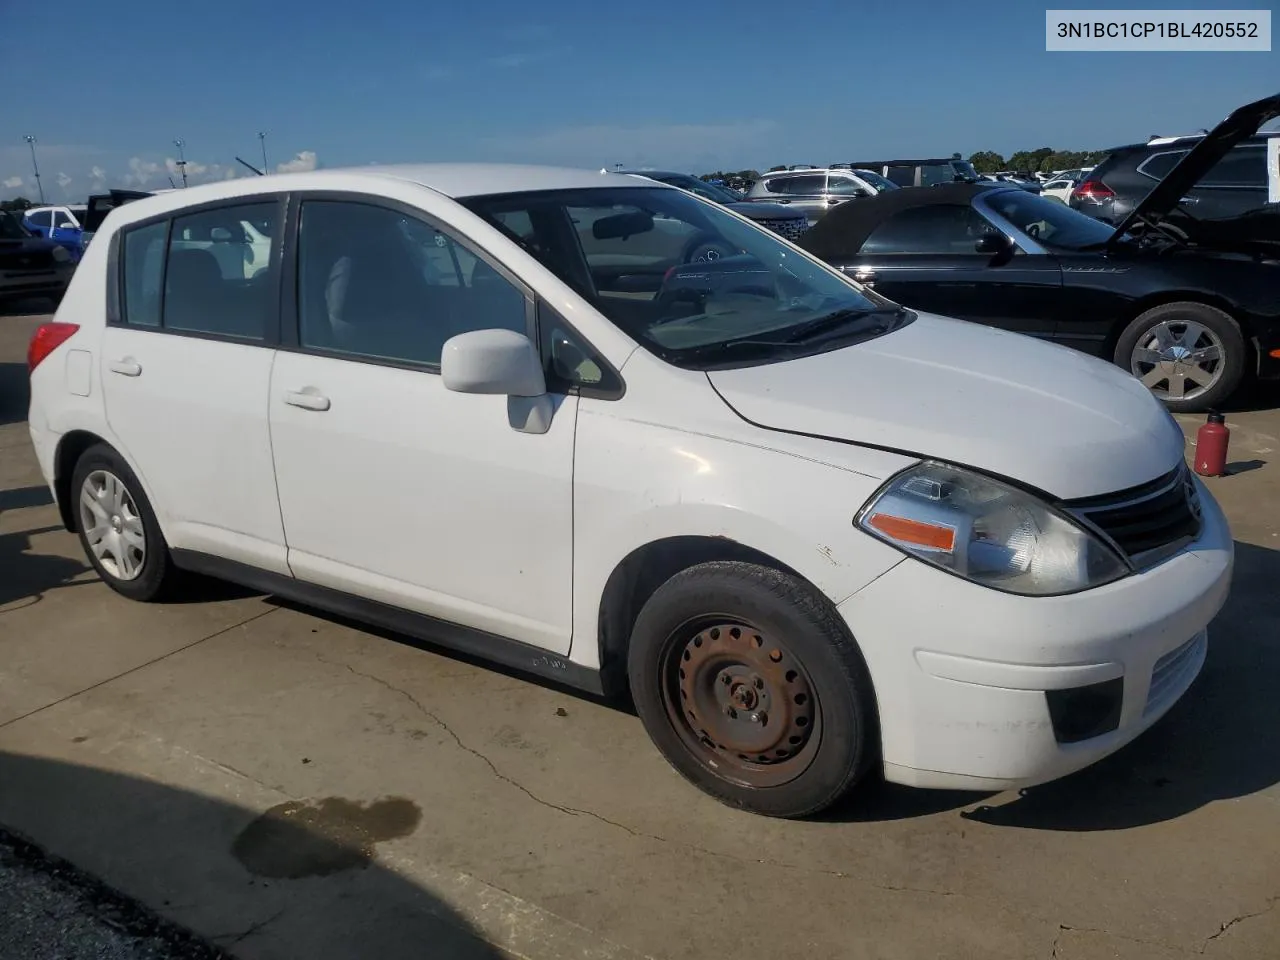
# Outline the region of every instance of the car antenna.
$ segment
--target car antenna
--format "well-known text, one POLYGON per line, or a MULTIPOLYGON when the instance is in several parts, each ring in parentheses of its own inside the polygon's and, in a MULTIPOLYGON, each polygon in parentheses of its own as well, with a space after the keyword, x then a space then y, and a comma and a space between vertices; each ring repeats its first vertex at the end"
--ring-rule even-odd
POLYGON ((259 176, 263 176, 265 175, 263 171, 258 169, 241 158, 236 155, 235 159, 244 166, 259 176))

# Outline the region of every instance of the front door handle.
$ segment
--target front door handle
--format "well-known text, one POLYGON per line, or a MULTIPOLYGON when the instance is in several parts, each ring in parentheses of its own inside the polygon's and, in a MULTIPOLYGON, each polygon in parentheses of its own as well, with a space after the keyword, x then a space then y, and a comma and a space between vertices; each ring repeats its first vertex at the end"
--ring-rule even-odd
POLYGON ((864 268, 859 268, 854 271, 854 279, 858 282, 869 286, 874 285, 876 274, 873 270, 869 270, 864 268))
POLYGON ((284 396, 284 403, 310 411, 327 411, 330 407, 330 399, 318 393, 311 388, 305 388, 304 390, 286 392, 284 396))
POLYGON ((1198 197, 1190 196, 1185 197, 1181 198, 1180 204, 1196 204, 1200 202, 1200 200, 1198 197))
POLYGON ((119 374, 130 377, 136 377, 140 375, 142 371, 141 364, 131 357, 127 357, 122 359, 110 362, 108 366, 110 371, 119 374))

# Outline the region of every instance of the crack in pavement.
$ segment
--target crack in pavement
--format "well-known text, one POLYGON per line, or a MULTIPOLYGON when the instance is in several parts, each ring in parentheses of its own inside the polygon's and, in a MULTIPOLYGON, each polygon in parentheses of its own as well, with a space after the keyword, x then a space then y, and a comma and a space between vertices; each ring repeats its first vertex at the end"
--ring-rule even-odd
MULTIPOLYGON (((1165 941, 1136 937, 1101 928, 1083 927, 1057 922, 1057 929, 1052 944, 1050 960, 1057 957, 1063 933, 1069 932, 1087 934, 1095 934, 1139 945, 1159 947, 1166 950, 1193 955, 1198 951, 1193 949, 1165 941)), ((1015 911, 1020 915, 1030 919, 1035 918, 1035 914, 1028 914, 1015 911)))
POLYGON ((226 941, 228 946, 237 944, 260 931, 280 918, 286 913, 288 908, 282 908, 267 918, 252 924, 242 932, 212 935, 207 938, 213 942, 226 941))
POLYGON ((1280 895, 1268 898, 1266 906, 1260 910, 1250 913, 1239 915, 1220 925, 1220 929, 1214 934, 1205 939, 1201 945, 1198 952, 1202 954, 1206 952, 1210 943, 1238 924, 1264 915, 1272 911, 1280 902, 1280 895))
POLYGON ((538 795, 513 778, 501 772, 488 756, 465 743, 456 732, 411 693, 378 676, 358 670, 347 663, 331 660, 317 654, 316 659, 332 666, 340 667, 357 676, 375 683, 407 700, 425 717, 444 732, 460 749, 481 761, 497 779, 513 787, 537 804, 570 816, 584 816, 620 830, 637 839, 645 839, 740 864, 756 866, 769 866, 852 881, 883 891, 926 894, 946 898, 962 895, 952 891, 892 884, 881 884, 840 871, 812 867, 778 860, 745 858, 639 830, 590 810, 556 803, 538 795))
POLYGON ((15 717, 0 724, 0 730, 67 702, 176 655, 276 612, 279 608, 273 607, 233 624, 227 626, 182 646, 137 665, 15 717))

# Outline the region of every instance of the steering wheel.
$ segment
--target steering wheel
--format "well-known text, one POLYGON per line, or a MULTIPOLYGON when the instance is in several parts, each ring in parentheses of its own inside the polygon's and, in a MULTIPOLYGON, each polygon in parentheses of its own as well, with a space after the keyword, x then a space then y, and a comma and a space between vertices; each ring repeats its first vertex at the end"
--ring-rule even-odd
POLYGON ((1026 226, 1025 231, 1031 238, 1039 238, 1041 231, 1040 223, 1031 223, 1026 226))
POLYGON ((713 262, 736 255, 738 251, 726 241, 719 237, 708 234, 696 238, 686 247, 683 258, 683 263, 704 263, 713 262))

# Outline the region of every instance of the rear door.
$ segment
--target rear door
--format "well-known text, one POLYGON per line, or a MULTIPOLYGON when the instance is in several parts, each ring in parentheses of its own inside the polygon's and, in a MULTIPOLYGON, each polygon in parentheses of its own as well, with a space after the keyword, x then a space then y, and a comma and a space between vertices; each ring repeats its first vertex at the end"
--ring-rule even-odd
POLYGON ((100 361, 107 419, 125 455, 143 479, 172 547, 217 556, 288 574, 267 419, 269 384, 279 325, 279 244, 275 244, 268 269, 247 281, 242 270, 221 263, 210 250, 187 246, 175 238, 191 233, 209 234, 251 216, 264 223, 278 237, 284 207, 280 197, 268 196, 218 205, 130 226, 112 238, 120 300, 104 331, 100 361))
POLYGON ((917 309, 1037 336, 1051 337, 1055 331, 1062 274, 1055 257, 1018 251, 1003 259, 976 252, 976 243, 982 235, 1000 232, 968 204, 936 204, 905 209, 890 217, 869 234, 858 253, 842 268, 850 275, 898 303, 917 309))

